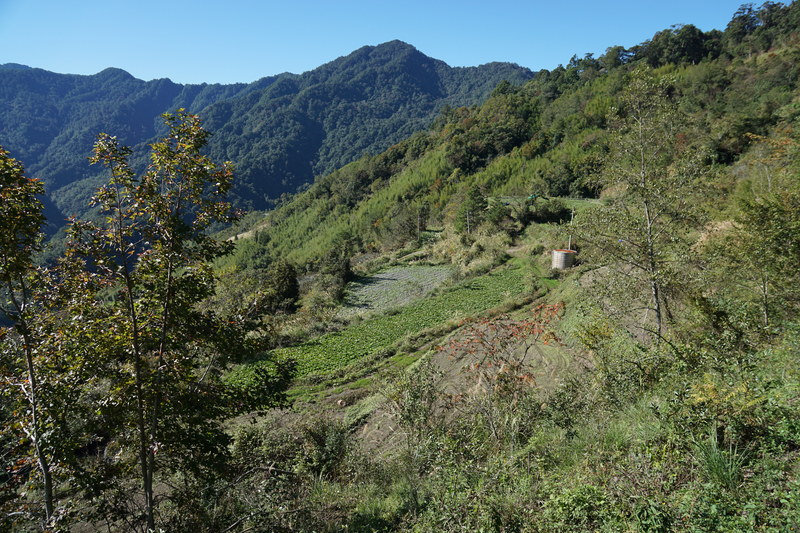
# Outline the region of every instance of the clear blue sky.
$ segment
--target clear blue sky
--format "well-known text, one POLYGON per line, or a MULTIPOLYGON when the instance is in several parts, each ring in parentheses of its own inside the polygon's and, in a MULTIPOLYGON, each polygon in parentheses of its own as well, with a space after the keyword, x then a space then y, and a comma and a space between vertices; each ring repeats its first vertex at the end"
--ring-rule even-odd
POLYGON ((302 73, 363 46, 399 39, 409 43, 424 53, 454 66, 472 66, 494 61, 509 61, 536 70, 566 64, 573 54, 601 53, 610 45, 632 46, 675 24, 693 24, 703 30, 723 29, 743 0, 597 1, 571 0, 446 0, 227 0, 219 2, 200 0, 0 0, 0 63, 20 63, 62 73, 92 74, 111 66, 122 68, 141 79, 169 78, 180 83, 219 82, 247 82, 282 72, 302 73))

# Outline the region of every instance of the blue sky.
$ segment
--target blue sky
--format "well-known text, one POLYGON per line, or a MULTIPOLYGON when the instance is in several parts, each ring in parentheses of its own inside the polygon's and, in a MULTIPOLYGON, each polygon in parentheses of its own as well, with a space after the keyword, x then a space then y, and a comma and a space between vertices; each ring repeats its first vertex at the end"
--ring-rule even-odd
POLYGON ((169 78, 180 83, 247 82, 282 72, 302 73, 363 46, 399 39, 410 43, 424 53, 454 66, 472 66, 494 61, 510 61, 535 70, 567 63, 573 54, 601 53, 610 45, 632 46, 675 24, 693 24, 704 30, 723 29, 743 0, 598 1, 540 0, 447 1, 427 0, 319 0, 227 0, 220 2, 176 0, 0 0, 0 63, 20 63, 62 73, 92 74, 111 66, 122 68, 141 79, 169 78))

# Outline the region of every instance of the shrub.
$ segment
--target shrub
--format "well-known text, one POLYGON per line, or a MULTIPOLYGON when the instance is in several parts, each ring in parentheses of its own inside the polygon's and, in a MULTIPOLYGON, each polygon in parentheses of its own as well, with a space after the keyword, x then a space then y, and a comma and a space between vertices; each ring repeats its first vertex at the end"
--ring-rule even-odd
POLYGON ((545 530, 550 531, 561 529, 568 531, 595 531, 612 520, 615 514, 608 501, 606 493, 599 487, 592 485, 587 484, 566 488, 556 495, 551 495, 550 499, 545 503, 543 516, 546 524, 545 530))
POLYGON ((560 224, 570 220, 571 210, 562 200, 557 198, 537 203, 530 208, 532 220, 537 223, 555 223, 560 224))
POLYGON ((530 252, 531 256, 538 256, 544 253, 545 249, 544 245, 540 243, 538 243, 532 247, 530 252))
POLYGON ((309 473, 319 478, 334 478, 343 474, 343 468, 352 445, 352 440, 350 432, 346 425, 340 421, 329 417, 322 417, 303 428, 303 454, 298 465, 298 471, 309 473))

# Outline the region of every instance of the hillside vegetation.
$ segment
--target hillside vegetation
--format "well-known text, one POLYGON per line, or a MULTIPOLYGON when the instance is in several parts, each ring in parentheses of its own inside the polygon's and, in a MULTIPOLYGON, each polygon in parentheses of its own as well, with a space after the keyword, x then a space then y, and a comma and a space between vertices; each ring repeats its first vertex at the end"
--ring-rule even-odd
MULTIPOLYGON (((539 532, 560 531, 791 531, 800 527, 800 288, 800 137, 800 4, 742 5, 724 31, 675 26, 630 49, 612 46, 600 57, 584 56, 520 84, 500 82, 483 104, 446 108, 429 127, 317 178, 307 189, 284 197, 272 212, 251 214, 211 238, 210 223, 231 220, 231 206, 222 201, 233 172, 200 153, 208 138, 196 117, 183 112, 165 117, 173 135, 154 145, 151 169, 136 180, 126 148, 102 136, 93 156, 113 174, 96 199, 110 216, 103 222, 74 224, 62 259, 50 269, 35 269, 38 182, 24 179, 20 164, 2 153, 3 192, 23 202, 0 202, 6 220, 0 276, 11 300, 1 344, 3 459, 0 526, 15 531, 106 528, 112 531, 453 531, 539 532), (571 246, 579 261, 570 269, 551 270, 550 250, 571 246), (173 213, 183 203, 160 200, 162 187, 172 201, 188 190, 196 208, 173 213)), ((416 54, 396 43, 389 48, 360 50, 351 59, 387 52, 389 63, 410 61, 416 54)), ((297 81, 290 77, 271 85, 274 92, 297 81)), ((227 123, 247 128, 245 115, 227 123)), ((358 81, 368 92, 373 78, 358 81)))
MULTIPOLYGON (((272 460, 315 481, 299 487, 295 477, 259 480, 283 501, 304 502, 298 514, 265 508, 259 520, 291 530, 428 531, 783 531, 798 527, 799 449, 795 270, 788 265, 797 257, 797 155, 798 7, 767 4, 758 9, 742 7, 724 32, 702 32, 690 26, 668 29, 629 51, 613 46, 601 58, 577 57, 553 72, 540 72, 521 88, 501 84, 484 105, 447 111, 431 129, 329 174, 266 216, 245 226, 254 237, 237 241, 237 251, 219 266, 233 279, 256 263, 277 256, 322 272, 342 256, 391 254, 396 262, 449 262, 473 277, 506 260, 496 252, 512 246, 531 256, 525 283, 507 293, 517 304, 466 313, 466 321, 432 332, 433 343, 389 340, 372 351, 356 333, 371 327, 390 333, 379 317, 285 350, 328 366, 323 378, 304 378, 296 392, 303 420, 277 414, 241 431, 239 452, 246 463, 272 460), (548 274, 545 251, 572 242, 583 262, 566 276, 537 280, 536 271, 548 274), (508 239, 503 247, 486 243, 499 235, 508 239), (594 203, 558 197, 596 197, 594 203), (329 339, 348 343, 323 349, 329 339), (538 294, 535 305, 521 303, 538 294)), ((397 325, 407 324, 430 299, 398 310, 397 325)), ((327 301, 307 282, 316 303, 337 301, 336 290, 327 291, 327 301)))
MULTIPOLYGON (((351 236, 367 251, 415 235, 417 211, 424 210, 427 223, 456 222, 458 206, 471 186, 477 187, 484 197, 539 194, 545 196, 593 196, 601 192, 596 176, 601 175, 609 142, 609 126, 619 114, 621 89, 629 83, 633 68, 649 65, 655 76, 669 80, 676 111, 686 118, 682 134, 695 150, 703 151, 712 178, 716 169, 731 166, 752 146, 753 135, 768 135, 794 117, 797 78, 796 51, 793 41, 765 42, 770 52, 752 55, 750 42, 735 43, 729 33, 696 34, 685 28, 661 32, 651 41, 629 51, 612 47, 602 58, 574 57, 567 67, 540 73, 521 88, 503 83, 483 106, 450 110, 440 117, 436 128, 416 134, 379 155, 364 158, 321 178, 308 190, 274 211, 261 223, 260 248, 274 251, 275 255, 301 262, 316 258, 342 235, 351 236), (674 61, 656 59, 659 46, 696 47, 674 61)), ((715 183, 717 189, 731 184, 715 183)))

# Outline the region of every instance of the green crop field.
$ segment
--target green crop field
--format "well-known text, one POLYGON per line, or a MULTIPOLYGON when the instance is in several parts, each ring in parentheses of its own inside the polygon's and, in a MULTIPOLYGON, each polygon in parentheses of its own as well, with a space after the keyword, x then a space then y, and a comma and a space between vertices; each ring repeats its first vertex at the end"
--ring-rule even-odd
MULTIPOLYGON (((524 280, 524 269, 518 261, 511 261, 505 266, 482 276, 458 284, 436 295, 352 325, 341 331, 327 334, 315 339, 295 346, 279 349, 274 352, 279 358, 296 360, 298 377, 332 372, 391 347, 407 336, 455 319, 467 319, 520 295, 527 289, 524 280)), ((248 381, 250 373, 262 363, 256 362, 237 368, 229 377, 232 381, 248 381)))
POLYGON ((351 326, 341 331, 324 335, 317 339, 296 346, 277 350, 279 357, 291 358, 297 361, 299 375, 334 371, 354 361, 390 347, 405 336, 437 325, 454 318, 466 318, 498 305, 524 291, 522 268, 513 265, 458 285, 443 293, 399 309, 397 313, 382 315, 351 326))

